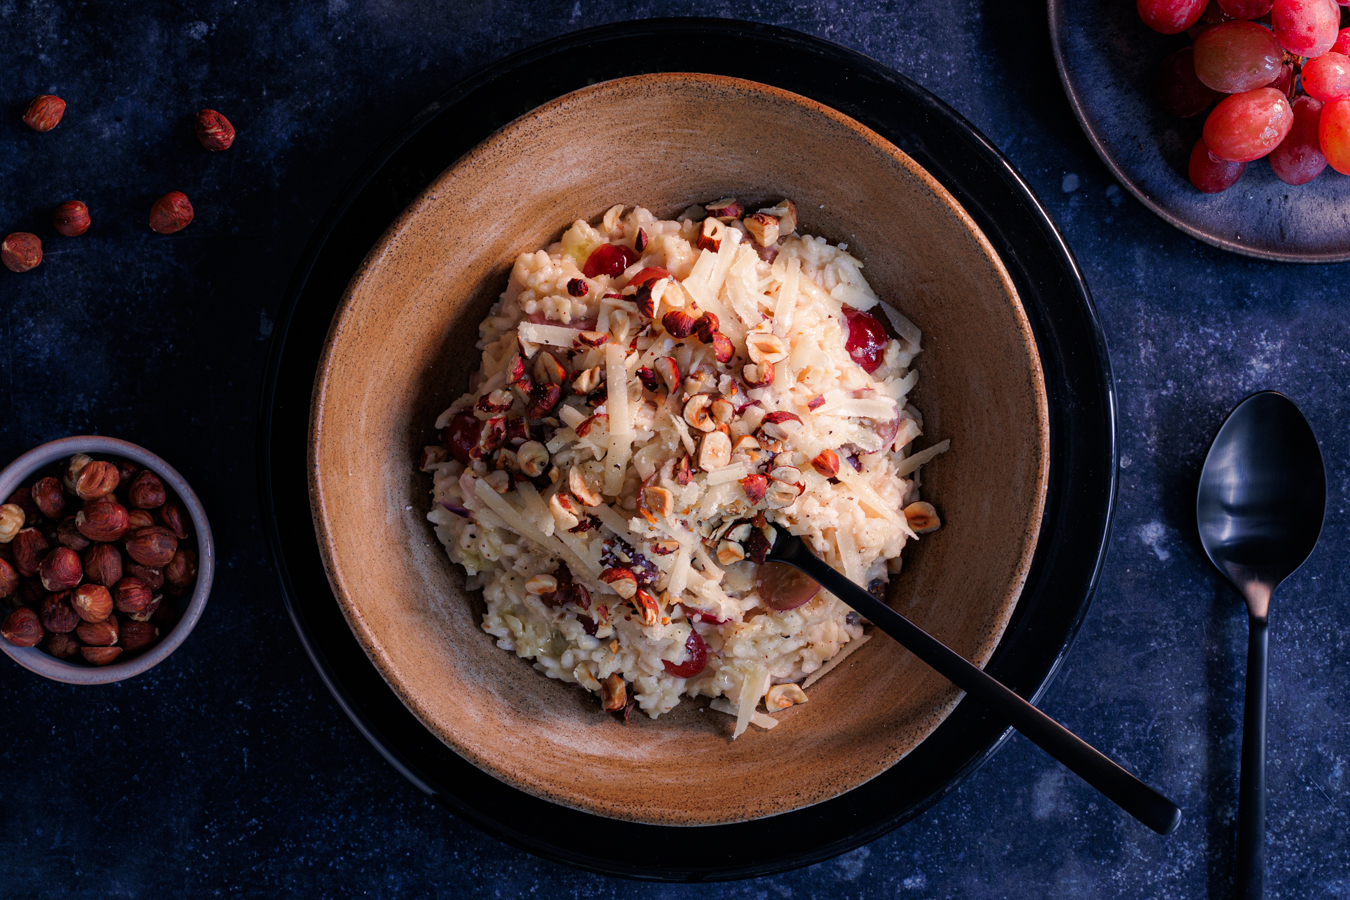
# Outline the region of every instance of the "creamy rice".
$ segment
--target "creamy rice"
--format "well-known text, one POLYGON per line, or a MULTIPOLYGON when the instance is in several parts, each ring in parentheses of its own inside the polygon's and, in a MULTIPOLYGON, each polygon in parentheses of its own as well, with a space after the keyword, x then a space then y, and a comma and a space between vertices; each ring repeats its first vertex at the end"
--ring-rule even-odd
POLYGON ((686 697, 714 697, 713 708, 737 715, 736 737, 751 723, 773 728, 772 712, 807 699, 799 684, 866 640, 863 621, 828 592, 785 610, 810 592, 770 591, 756 579, 775 522, 805 539, 820 556, 855 582, 878 589, 898 570, 903 544, 939 526, 934 508, 919 499, 918 466, 946 448, 946 441, 914 453, 923 418, 905 399, 916 383, 920 330, 878 299, 847 247, 796 232, 796 208, 787 200, 752 214, 728 198, 661 222, 644 208, 613 207, 597 226, 578 220, 555 244, 516 259, 507 288, 480 327, 482 362, 467 392, 436 420, 444 443, 426 448, 421 465, 435 480, 430 520, 450 556, 485 593, 483 629, 543 673, 599 694, 603 708, 626 715, 636 705, 654 719, 686 697), (888 337, 867 310, 884 312, 898 338, 888 337))

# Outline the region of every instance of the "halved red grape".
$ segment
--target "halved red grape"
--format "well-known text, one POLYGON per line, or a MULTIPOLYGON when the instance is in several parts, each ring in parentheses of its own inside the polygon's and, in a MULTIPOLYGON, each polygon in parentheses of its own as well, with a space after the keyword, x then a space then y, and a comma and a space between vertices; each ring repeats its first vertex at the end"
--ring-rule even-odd
POLYGON ((1320 148, 1318 129, 1323 103, 1308 95, 1301 95, 1293 101, 1294 123, 1288 135, 1269 157, 1271 166, 1277 176, 1286 183, 1293 185, 1302 185, 1316 178, 1328 164, 1320 148))
POLYGON ((635 251, 628 247, 606 243, 599 246, 590 254, 582 270, 585 277, 592 278, 602 275, 617 276, 621 274, 639 258, 635 251))
POLYGON ((628 282, 628 286, 638 287, 647 282, 663 278, 669 278, 670 274, 666 269, 659 267, 647 267, 638 271, 628 282))
POLYGON ((1350 56, 1330 50, 1323 55, 1305 62, 1302 69, 1302 85, 1307 94, 1323 102, 1350 98, 1350 56))
POLYGON ((708 653, 706 644, 700 635, 692 629, 685 645, 686 657, 684 662, 676 664, 664 659, 662 664, 669 675, 681 678, 691 678, 701 673, 706 666, 708 653))
POLYGON ((1268 85, 1277 77, 1284 60, 1284 53, 1272 32, 1257 24, 1247 21, 1234 21, 1212 28, 1196 39, 1194 46, 1194 59, 1195 73, 1200 81, 1214 90, 1230 94, 1251 90, 1268 85))
POLYGON ((766 562, 758 567, 756 578, 756 591, 766 605, 775 610, 782 611, 794 609, 803 605, 813 599, 820 590, 819 585, 797 569, 782 563, 766 562))
POLYGON ((1350 175, 1350 100, 1342 99, 1324 105, 1319 122, 1319 141, 1321 149, 1329 165, 1340 173, 1350 175))
POLYGON ((1275 0, 1218 0, 1218 4, 1224 13, 1235 19, 1249 20, 1258 18, 1271 12, 1275 0))
POLYGON ((1200 81, 1195 72, 1193 47, 1185 47, 1164 59, 1159 68, 1155 83, 1157 99, 1164 110, 1174 116, 1185 118, 1200 114, 1221 95, 1200 81))
POLYGON ((478 445, 484 423, 469 412, 461 412, 454 416, 447 427, 442 432, 443 443, 455 459, 468 466, 471 461, 470 451, 478 445))
POLYGON ((1268 154, 1285 138, 1293 123, 1293 113, 1288 98, 1281 92, 1273 88, 1265 87, 1225 97, 1208 116, 1203 128, 1203 139, 1211 154, 1218 159, 1244 162, 1260 158, 1268 154))
POLYGON ((1274 30, 1281 46, 1298 56, 1317 57, 1330 50, 1337 39, 1340 22, 1340 11, 1336 0, 1277 0, 1272 11, 1274 30))
POLYGON ((889 339, 881 323, 870 314, 845 307, 844 312, 848 322, 849 331, 845 346, 851 358, 869 374, 875 371, 881 363, 885 347, 889 339))
POLYGON ((1144 23, 1154 30, 1164 34, 1176 34, 1184 31, 1199 20, 1205 9, 1208 0, 1137 0, 1137 10, 1144 23))
POLYGON ((1196 188, 1205 193, 1217 193, 1227 190, 1240 179, 1246 168, 1246 162, 1231 162, 1216 159, 1209 151, 1202 137, 1194 147, 1189 161, 1188 172, 1189 179, 1196 188))

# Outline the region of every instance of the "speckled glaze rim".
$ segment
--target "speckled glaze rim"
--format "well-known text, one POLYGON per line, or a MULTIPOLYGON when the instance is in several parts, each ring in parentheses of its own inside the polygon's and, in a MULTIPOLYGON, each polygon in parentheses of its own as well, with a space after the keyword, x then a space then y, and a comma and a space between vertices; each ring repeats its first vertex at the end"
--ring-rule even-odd
POLYGON ((1350 260, 1350 251, 1339 253, 1283 253, 1259 249, 1197 228, 1179 217, 1148 194, 1126 169, 1108 151, 1104 140, 1087 115, 1078 86, 1070 77, 1064 54, 1065 43, 1063 13, 1064 4, 1072 0, 1048 0, 1048 23, 1056 67, 1067 98, 1078 122, 1093 149, 1118 181, 1148 209, 1173 227, 1202 242, 1226 251, 1253 258, 1279 262, 1313 264, 1332 264, 1350 260))
POLYGON ((945 703, 936 706, 918 728, 922 736, 866 777, 838 783, 832 793, 762 815, 691 822, 670 822, 648 819, 639 813, 594 805, 583 796, 557 792, 536 779, 511 770, 467 744, 433 715, 416 691, 407 689, 396 675, 397 669, 348 587, 342 564, 335 554, 318 455, 323 428, 322 408, 335 347, 363 280, 396 249, 400 235, 437 200, 439 186, 462 169, 471 169, 476 161, 489 155, 519 127, 589 94, 614 89, 617 85, 667 84, 677 81, 710 84, 766 95, 799 106, 847 128, 904 169, 934 195, 976 243, 1003 288, 1003 299, 1012 310, 1035 395, 1036 466, 1034 511, 1021 538, 1020 554, 1006 595, 998 599, 994 627, 985 635, 970 659, 981 668, 988 664, 1014 615, 1032 564, 1045 512, 1051 453, 1048 397, 1038 344, 1014 281, 992 243, 954 196, 927 170, 888 139, 849 116, 811 98, 767 84, 729 76, 689 72, 659 72, 602 81, 549 100, 497 130, 434 178, 389 226, 356 269, 328 328, 315 377, 310 409, 307 472, 313 522, 324 567, 337 604, 365 653, 397 696, 433 735, 475 766, 507 784, 542 799, 586 813, 640 823, 681 827, 706 827, 782 815, 836 798, 873 780, 921 745, 955 710, 965 695, 953 686, 945 703))
POLYGON ((193 523, 199 556, 197 583, 182 617, 165 638, 148 652, 122 662, 115 662, 101 667, 68 662, 52 656, 36 647, 18 648, 0 639, 0 649, 21 666, 44 677, 67 684, 86 685, 109 684, 139 675, 165 659, 181 645, 201 617, 211 590, 214 572, 214 548, 211 530, 205 511, 198 497, 180 473, 161 458, 140 446, 120 439, 95 435, 80 435, 59 439, 39 446, 21 455, 0 471, 0 497, 6 497, 27 478, 46 465, 78 453, 115 455, 134 461, 155 472, 182 501, 193 523))

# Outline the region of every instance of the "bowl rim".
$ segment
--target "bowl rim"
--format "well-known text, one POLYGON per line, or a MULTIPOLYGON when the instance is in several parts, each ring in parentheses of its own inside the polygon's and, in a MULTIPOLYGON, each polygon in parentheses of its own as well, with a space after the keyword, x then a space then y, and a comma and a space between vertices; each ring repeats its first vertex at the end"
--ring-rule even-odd
POLYGON ((810 111, 843 126, 900 165, 932 194, 972 237, 1002 288, 1001 301, 1012 310, 1024 361, 1028 364, 1036 408, 1037 466, 1034 482, 1034 509, 1021 542, 1020 553, 995 619, 998 628, 981 640, 973 661, 982 668, 989 663, 1016 613, 1041 537, 1050 477, 1050 405, 1040 349, 1014 279, 991 241, 961 203, 933 174, 891 140, 851 116, 807 96, 766 83, 725 75, 683 71, 638 74, 600 81, 550 99, 500 127, 432 178, 382 233, 356 268, 335 310, 320 352, 310 405, 306 467, 312 517, 325 572, 340 610, 362 649, 401 702, 438 739, 482 771, 532 796, 592 815, 644 824, 707 827, 765 818, 805 809, 863 786, 922 745, 952 713, 965 695, 954 689, 946 700, 936 705, 921 738, 876 771, 812 801, 758 815, 676 823, 604 808, 571 791, 555 791, 546 780, 524 777, 457 739, 454 731, 432 716, 421 699, 393 675, 398 668, 345 586, 331 536, 318 456, 324 398, 328 387, 335 345, 364 279, 395 250, 407 225, 437 201, 438 187, 531 120, 588 94, 644 82, 710 84, 767 95, 810 111))
POLYGON ((165 638, 148 652, 127 660, 96 667, 70 663, 52 656, 36 647, 20 648, 0 639, 0 649, 24 668, 55 681, 79 685, 98 685, 114 683, 141 674, 161 662, 177 649, 200 620, 212 586, 215 564, 212 533, 203 505, 184 477, 163 459, 141 446, 121 439, 98 435, 74 435, 45 443, 22 454, 0 470, 0 497, 7 497, 37 470, 55 461, 81 452, 120 456, 139 463, 162 477, 183 502, 193 523, 198 545, 198 573, 196 585, 182 617, 165 638))

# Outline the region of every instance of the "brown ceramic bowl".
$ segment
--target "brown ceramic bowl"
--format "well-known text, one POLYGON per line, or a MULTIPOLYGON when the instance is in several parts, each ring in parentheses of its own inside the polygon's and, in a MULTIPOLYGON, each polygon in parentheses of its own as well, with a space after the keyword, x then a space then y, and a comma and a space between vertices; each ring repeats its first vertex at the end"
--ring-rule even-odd
POLYGON ((708 75, 660 74, 603 82, 557 99, 500 130, 441 175, 395 222, 360 267, 333 322, 316 381, 311 413, 310 488, 315 526, 332 587, 357 638, 400 699, 446 744, 487 772, 534 795, 600 815, 652 823, 695 825, 741 821, 805 807, 858 787, 897 762, 934 730, 960 699, 958 690, 882 635, 812 689, 811 702, 778 715, 782 727, 729 740, 733 719, 688 700, 659 720, 622 725, 578 689, 543 677, 480 630, 482 600, 438 544, 426 519, 431 481, 415 467, 420 447, 435 440, 432 421, 462 391, 478 361, 476 328, 501 290, 517 254, 549 244, 577 217, 596 218, 613 203, 642 204, 663 215, 728 194, 754 201, 795 198, 803 231, 850 244, 879 294, 913 319, 926 333, 914 403, 924 412, 927 439, 951 438, 952 450, 924 469, 925 495, 941 509, 945 528, 906 549, 904 573, 890 584, 889 602, 966 657, 984 665, 1009 621, 1029 566, 1042 513, 1048 462, 1047 403, 1032 333, 1007 272, 982 234, 950 195, 909 157, 861 124, 806 98, 747 81, 708 75))

